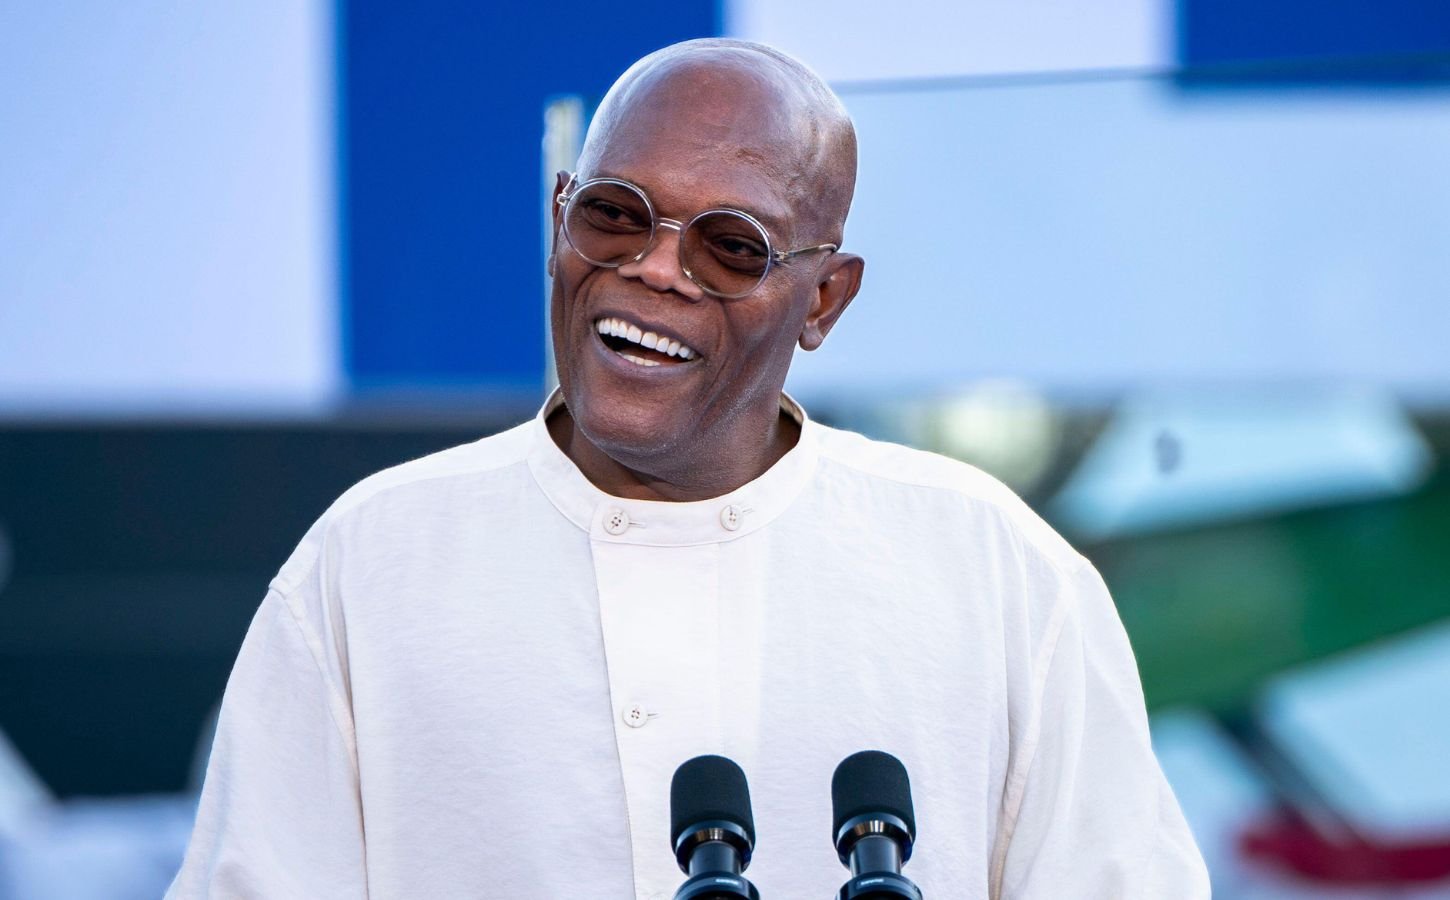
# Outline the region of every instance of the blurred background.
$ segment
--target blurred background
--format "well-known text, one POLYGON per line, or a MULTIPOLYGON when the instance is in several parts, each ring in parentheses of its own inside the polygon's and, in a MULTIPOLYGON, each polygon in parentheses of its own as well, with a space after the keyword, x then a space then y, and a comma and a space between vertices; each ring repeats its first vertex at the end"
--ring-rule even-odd
POLYGON ((1450 407, 1450 6, 1436 0, 906 0, 667 0, 618 5, 269 0, 214 3, 0 0, 0 898, 157 898, 179 864, 224 680, 267 582, 312 520, 347 486, 379 468, 500 430, 534 414, 550 383, 543 261, 551 174, 570 167, 593 105, 630 61, 673 40, 721 34, 766 41, 802 57, 837 88, 858 124, 862 173, 845 244, 868 259, 866 287, 821 352, 800 359, 789 387, 820 420, 963 458, 1004 479, 1101 568, 1137 651, 1159 754, 1211 867, 1218 898, 1450 897, 1450 407))

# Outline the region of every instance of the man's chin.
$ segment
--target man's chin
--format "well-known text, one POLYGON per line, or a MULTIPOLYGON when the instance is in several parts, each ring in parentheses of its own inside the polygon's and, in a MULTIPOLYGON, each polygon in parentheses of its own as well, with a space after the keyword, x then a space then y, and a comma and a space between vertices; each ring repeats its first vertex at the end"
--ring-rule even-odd
POLYGON ((600 450, 621 464, 628 466, 668 454, 679 445, 685 430, 685 416, 675 410, 656 404, 643 404, 636 398, 625 399, 597 396, 579 398, 578 402, 569 404, 570 413, 581 434, 600 450))

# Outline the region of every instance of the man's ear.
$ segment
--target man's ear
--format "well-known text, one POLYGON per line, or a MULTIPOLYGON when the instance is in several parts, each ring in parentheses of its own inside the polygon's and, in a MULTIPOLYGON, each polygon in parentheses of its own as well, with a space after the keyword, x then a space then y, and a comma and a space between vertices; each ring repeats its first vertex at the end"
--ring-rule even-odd
POLYGON ((557 198, 566 188, 572 177, 571 173, 562 170, 557 173, 555 190, 550 194, 548 201, 548 213, 551 217, 552 227, 549 253, 546 262, 546 270, 548 275, 551 279, 555 272, 559 227, 562 214, 562 206, 557 203, 557 198))
POLYGON ((856 255, 836 252, 820 271, 812 306, 808 312, 799 340, 800 347, 807 351, 815 351, 824 341, 826 336, 859 290, 864 270, 864 260, 856 255))

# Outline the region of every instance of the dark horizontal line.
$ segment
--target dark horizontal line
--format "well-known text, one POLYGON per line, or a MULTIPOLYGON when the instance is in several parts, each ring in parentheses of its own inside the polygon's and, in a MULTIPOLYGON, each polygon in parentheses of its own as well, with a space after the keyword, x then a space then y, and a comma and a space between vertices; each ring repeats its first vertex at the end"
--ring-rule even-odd
POLYGON ((1423 53, 1356 56, 1310 57, 1228 62, 1184 66, 1171 64, 1158 66, 1122 67, 1052 71, 836 81, 832 86, 843 95, 902 92, 922 92, 982 88, 1079 84, 1121 80, 1142 80, 1158 78, 1207 79, 1241 79, 1255 77, 1282 79, 1288 76, 1348 76, 1370 74, 1382 69, 1401 70, 1407 66, 1444 66, 1441 78, 1450 82, 1450 52, 1427 52, 1423 53))

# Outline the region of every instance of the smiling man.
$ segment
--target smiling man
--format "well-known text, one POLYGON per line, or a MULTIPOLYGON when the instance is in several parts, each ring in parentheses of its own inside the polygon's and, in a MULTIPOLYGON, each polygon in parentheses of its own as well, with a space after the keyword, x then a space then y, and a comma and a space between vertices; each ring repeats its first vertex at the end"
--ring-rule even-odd
POLYGON ((613 494, 643 499, 696 500, 720 496, 759 476, 797 442, 798 424, 780 411, 781 392, 796 344, 814 351, 856 293, 863 269, 861 258, 838 251, 855 179, 855 133, 843 109, 830 90, 798 63, 770 49, 715 42, 674 47, 641 61, 622 77, 599 108, 575 176, 559 174, 552 322, 565 408, 550 424, 555 439, 594 484, 613 494))
POLYGON ((838 760, 866 747, 898 755, 912 775, 920 833, 908 873, 930 898, 1206 898, 1204 865, 1151 751, 1133 653, 1096 571, 999 483, 963 464, 818 426, 781 391, 795 348, 817 349, 858 291, 864 264, 840 248, 855 177, 855 136, 839 100, 799 62, 763 46, 711 39, 672 46, 640 61, 615 84, 594 119, 577 172, 559 174, 554 204, 552 328, 561 386, 533 423, 380 473, 350 490, 316 523, 273 582, 251 627, 228 686, 192 842, 170 897, 669 897, 682 880, 669 845, 669 777, 682 761, 707 752, 736 759, 750 778, 759 843, 749 875, 767 897, 825 896, 846 879, 831 845, 830 776, 838 760))

